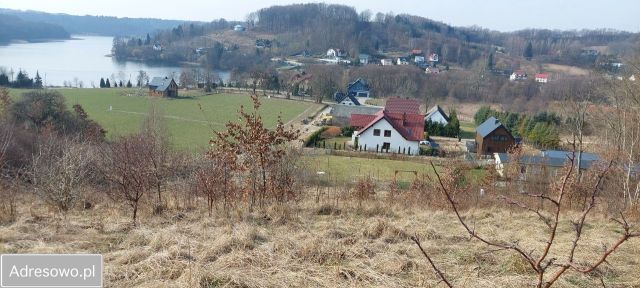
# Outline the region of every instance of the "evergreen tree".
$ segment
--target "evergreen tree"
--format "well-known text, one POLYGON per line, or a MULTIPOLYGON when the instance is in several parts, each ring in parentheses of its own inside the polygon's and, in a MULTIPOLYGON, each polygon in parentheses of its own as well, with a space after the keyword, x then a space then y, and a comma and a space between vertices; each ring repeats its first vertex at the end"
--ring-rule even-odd
POLYGON ((37 71, 34 80, 34 88, 38 89, 42 89, 43 87, 43 82, 41 76, 39 75, 39 71, 37 71))
POLYGON ((108 78, 107 78, 105 82, 105 88, 111 88, 110 82, 108 78))
POLYGON ((132 84, 130 80, 129 80, 126 85, 127 88, 132 88, 132 84))
POLYGON ((9 78, 6 74, 0 74, 0 86, 8 86, 10 85, 9 78))
POLYGON ((446 136, 453 137, 459 137, 460 133, 460 122, 457 116, 457 113, 454 109, 450 114, 450 120, 448 124, 447 123, 448 131, 448 135, 446 136))
POLYGON ((145 42, 144 44, 146 45, 150 45, 151 39, 149 34, 147 33, 146 37, 145 42))
POLYGON ((123 83, 121 79, 119 82, 119 87, 123 87, 123 83))
POLYGON ((529 41, 524 52, 524 55, 523 55, 527 60, 531 60, 533 57, 533 49, 531 41, 530 43, 529 41))
POLYGON ((490 116, 491 110, 492 109, 488 106, 483 106, 478 110, 474 116, 474 121, 476 125, 479 125, 486 121, 490 116))
POLYGON ((494 56, 493 52, 489 54, 487 62, 487 67, 489 70, 493 70, 494 68, 495 63, 494 62, 494 56))
POLYGON ((29 78, 27 72, 20 70, 18 74, 17 75, 16 80, 14 84, 17 88, 32 88, 33 86, 33 79, 29 78))
POLYGON ((106 84, 103 77, 102 79, 101 77, 100 81, 100 85, 99 83, 100 88, 105 88, 106 86, 106 84))

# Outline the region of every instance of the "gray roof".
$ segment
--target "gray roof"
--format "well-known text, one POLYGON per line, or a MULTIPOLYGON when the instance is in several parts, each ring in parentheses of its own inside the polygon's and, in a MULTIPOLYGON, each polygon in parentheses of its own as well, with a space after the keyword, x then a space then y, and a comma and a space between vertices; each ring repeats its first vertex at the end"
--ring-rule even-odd
POLYGON ((476 132, 482 137, 484 138, 485 137, 494 131, 501 126, 502 126, 502 124, 499 120, 494 117, 490 117, 490 118, 486 120, 486 121, 476 128, 476 132))
MULTIPOLYGON (((564 167, 569 161, 568 155, 571 155, 571 152, 565 151, 555 151, 558 152, 562 152, 552 156, 548 155, 543 152, 540 154, 532 155, 528 154, 521 157, 520 162, 521 164, 530 165, 545 165, 551 167, 564 167)), ((580 164, 580 169, 588 169, 599 160, 589 156, 585 157, 583 153, 582 160, 580 164)), ((509 155, 505 153, 496 153, 495 158, 502 163, 509 163, 510 159, 509 155)), ((595 154, 587 153, 588 154, 594 155, 597 157, 595 154)), ((577 165, 577 162, 574 164, 577 165)))
POLYGON ((426 117, 424 118, 431 118, 435 113, 439 111, 441 114, 445 119, 445 120, 450 121, 450 119, 449 117, 439 105, 436 105, 430 109, 427 113, 426 117))
POLYGON ((150 83, 149 84, 150 88, 157 91, 163 92, 167 90, 173 80, 171 77, 171 79, 167 77, 154 77, 150 83))

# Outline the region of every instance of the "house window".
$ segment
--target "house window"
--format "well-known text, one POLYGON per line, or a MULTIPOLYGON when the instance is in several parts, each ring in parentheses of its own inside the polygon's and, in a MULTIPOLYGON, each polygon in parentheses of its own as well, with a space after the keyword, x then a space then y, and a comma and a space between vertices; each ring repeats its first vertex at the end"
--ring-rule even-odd
POLYGON ((384 137, 391 137, 391 130, 385 130, 384 133, 384 137))
POLYGON ((374 129, 373 134, 375 136, 380 136, 380 129, 374 129))
POLYGON ((386 150, 390 149, 390 143, 388 142, 384 142, 382 146, 382 150, 386 150))

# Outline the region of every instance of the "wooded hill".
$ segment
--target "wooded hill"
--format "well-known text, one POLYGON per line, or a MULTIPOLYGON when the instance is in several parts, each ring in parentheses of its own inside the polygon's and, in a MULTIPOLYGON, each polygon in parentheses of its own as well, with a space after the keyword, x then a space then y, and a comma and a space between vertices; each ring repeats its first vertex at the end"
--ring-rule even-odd
MULTIPOLYGON (((160 43, 166 48, 164 57, 147 53, 134 53, 138 46, 144 46, 145 42, 120 43, 116 50, 120 56, 142 60, 170 62, 197 62, 200 55, 194 55, 193 50, 200 47, 213 48, 222 42, 226 54, 224 58, 233 60, 210 59, 209 63, 216 64, 218 68, 243 67, 237 63, 243 61, 232 54, 237 50, 246 58, 251 57, 250 63, 256 63, 255 58, 269 59, 275 56, 289 56, 305 51, 319 56, 331 48, 340 48, 349 52, 350 57, 355 58, 361 53, 373 55, 396 52, 400 54, 416 49, 439 54, 441 63, 464 67, 468 67, 478 60, 486 58, 490 53, 522 57, 529 43, 534 57, 541 62, 571 65, 590 68, 602 61, 615 61, 616 56, 632 54, 640 42, 638 34, 606 29, 576 31, 528 30, 506 33, 475 27, 455 27, 419 16, 384 14, 380 13, 373 15, 370 11, 357 12, 354 8, 341 5, 315 4, 295 4, 284 6, 273 6, 249 14, 245 22, 231 22, 223 19, 204 24, 184 24, 156 34, 150 44, 160 43), (269 50, 256 50, 254 41, 261 38, 272 40, 273 44, 269 50), (248 31, 244 33, 229 33, 236 24, 246 25, 248 31), (209 42, 195 41, 204 37, 209 38, 209 42)), ((509 69, 513 68, 499 66, 495 68, 509 69)))
MULTIPOLYGON (((137 36, 172 28, 187 22, 187 21, 138 18, 124 18, 101 16, 80 16, 64 14, 54 14, 35 11, 26 11, 7 9, 0 9, 0 14, 4 17, 11 15, 19 18, 25 21, 46 23, 58 25, 71 34, 92 34, 106 36, 137 36)), ((2 30, 6 30, 4 25, 2 30)))
POLYGON ((17 40, 28 41, 37 41, 59 39, 67 39, 71 36, 65 29, 58 25, 38 22, 25 21, 17 17, 8 15, 0 15, 0 43, 6 43, 17 40))

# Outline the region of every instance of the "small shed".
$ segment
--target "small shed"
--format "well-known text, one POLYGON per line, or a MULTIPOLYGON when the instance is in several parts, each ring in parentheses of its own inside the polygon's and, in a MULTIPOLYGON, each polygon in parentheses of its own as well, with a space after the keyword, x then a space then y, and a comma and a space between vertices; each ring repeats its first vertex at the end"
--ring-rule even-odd
POLYGON ((175 82, 173 78, 163 77, 154 77, 149 84, 149 96, 172 97, 178 97, 178 86, 176 82, 175 82))

